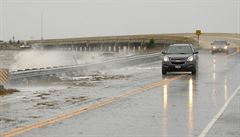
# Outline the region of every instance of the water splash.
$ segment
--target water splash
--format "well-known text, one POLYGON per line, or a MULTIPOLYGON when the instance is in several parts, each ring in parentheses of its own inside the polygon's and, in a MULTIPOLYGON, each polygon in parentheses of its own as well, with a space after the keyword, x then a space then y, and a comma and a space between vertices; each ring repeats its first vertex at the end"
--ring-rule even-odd
POLYGON ((41 68, 57 66, 62 66, 78 64, 90 63, 101 62, 103 59, 100 52, 86 52, 74 51, 48 50, 38 50, 34 49, 32 50, 28 50, 22 51, 16 54, 14 58, 14 60, 15 60, 13 64, 11 64, 10 69, 13 70, 23 69, 30 68, 41 68))

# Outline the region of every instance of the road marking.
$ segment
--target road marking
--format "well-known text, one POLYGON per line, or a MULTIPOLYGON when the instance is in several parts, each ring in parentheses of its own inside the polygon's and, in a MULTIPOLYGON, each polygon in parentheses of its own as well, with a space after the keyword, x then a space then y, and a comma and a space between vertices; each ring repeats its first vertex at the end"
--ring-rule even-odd
MULTIPOLYGON (((236 52, 232 52, 232 53, 227 55, 223 57, 222 58, 223 59, 228 58, 237 54, 239 53, 235 51, 236 52)), ((221 58, 220 59, 216 60, 216 62, 221 61, 222 61, 221 58)), ((210 63, 210 65, 211 65, 211 64, 210 63)))
MULTIPOLYGON (((234 92, 231 96, 226 102, 222 108, 221 109, 208 124, 198 137, 205 137, 214 124, 217 120, 222 114, 232 99, 237 93, 239 89, 240 91, 240 85, 234 92)), ((227 58, 237 54, 239 52, 234 52, 224 57, 225 58, 227 58)), ((216 60, 216 62, 219 61, 223 61, 221 60, 216 60)))
POLYGON ((235 55, 239 52, 236 52, 236 51, 232 53, 227 55, 226 58, 230 57, 231 56, 235 55))
POLYGON ((220 110, 213 118, 204 129, 198 137, 205 137, 209 131, 213 126, 217 120, 218 120, 225 110, 233 98, 234 98, 238 91, 240 91, 240 85, 234 92, 229 99, 228 99, 224 105, 220 110))
POLYGON ((157 82, 144 86, 144 87, 126 91, 124 93, 114 97, 112 97, 108 99, 97 102, 93 104, 91 104, 78 110, 73 111, 60 115, 57 116, 37 123, 32 125, 28 125, 17 128, 14 129, 3 133, 1 135, 5 137, 11 137, 22 134, 26 132, 30 131, 34 129, 39 128, 52 124, 77 116, 81 114, 82 113, 96 109, 110 104, 114 102, 118 101, 123 98, 126 97, 138 94, 150 89, 161 86, 174 80, 180 79, 180 78, 184 76, 185 75, 179 75, 181 76, 176 76, 168 79, 164 79, 159 82, 157 82))
MULTIPOLYGON (((108 105, 121 99, 125 97, 126 97, 140 93, 153 88, 161 86, 174 80, 180 79, 180 78, 184 76, 182 75, 168 79, 164 79, 159 82, 153 83, 149 85, 144 86, 144 87, 131 90, 124 92, 124 93, 114 97, 91 104, 78 110, 73 111, 60 115, 57 116, 37 123, 32 125, 28 125, 13 129, 9 131, 3 132, 5 133, 0 134, 1 135, 5 137, 11 137, 25 133, 34 129, 43 127, 49 125, 54 124, 61 121, 80 115, 82 113, 90 111, 104 106, 108 105)), ((236 54, 236 52, 225 56, 226 58, 228 57, 236 54)))

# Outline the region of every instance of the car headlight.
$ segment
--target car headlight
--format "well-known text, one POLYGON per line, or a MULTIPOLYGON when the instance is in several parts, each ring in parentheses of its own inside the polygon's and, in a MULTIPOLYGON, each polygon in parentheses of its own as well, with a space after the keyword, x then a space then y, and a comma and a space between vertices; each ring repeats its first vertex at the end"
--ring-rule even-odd
POLYGON ((191 57, 188 57, 187 61, 188 61, 192 62, 194 58, 192 57, 194 56, 189 56, 191 57))
POLYGON ((227 49, 229 47, 225 46, 224 45, 224 49, 227 49))
POLYGON ((169 61, 169 57, 165 56, 164 56, 163 60, 165 61, 163 62, 168 62, 169 61))

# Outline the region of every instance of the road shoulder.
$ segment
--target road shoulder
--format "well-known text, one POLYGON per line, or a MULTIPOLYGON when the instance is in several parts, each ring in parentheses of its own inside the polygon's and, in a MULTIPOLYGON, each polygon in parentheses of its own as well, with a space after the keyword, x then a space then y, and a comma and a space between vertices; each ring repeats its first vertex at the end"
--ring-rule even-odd
POLYGON ((240 135, 240 93, 238 90, 238 92, 234 98, 232 100, 225 111, 224 112, 216 122, 210 130, 207 135, 207 137, 239 137, 240 135))

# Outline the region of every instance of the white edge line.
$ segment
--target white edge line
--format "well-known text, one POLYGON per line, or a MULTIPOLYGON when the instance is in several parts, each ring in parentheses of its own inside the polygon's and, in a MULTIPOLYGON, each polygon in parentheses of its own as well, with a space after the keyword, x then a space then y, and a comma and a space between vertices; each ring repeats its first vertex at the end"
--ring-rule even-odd
POLYGON ((200 134, 198 137, 205 137, 209 131, 213 126, 215 123, 223 113, 233 98, 237 93, 240 89, 240 85, 234 92, 231 96, 226 102, 222 108, 220 110, 213 118, 204 129, 200 134))

